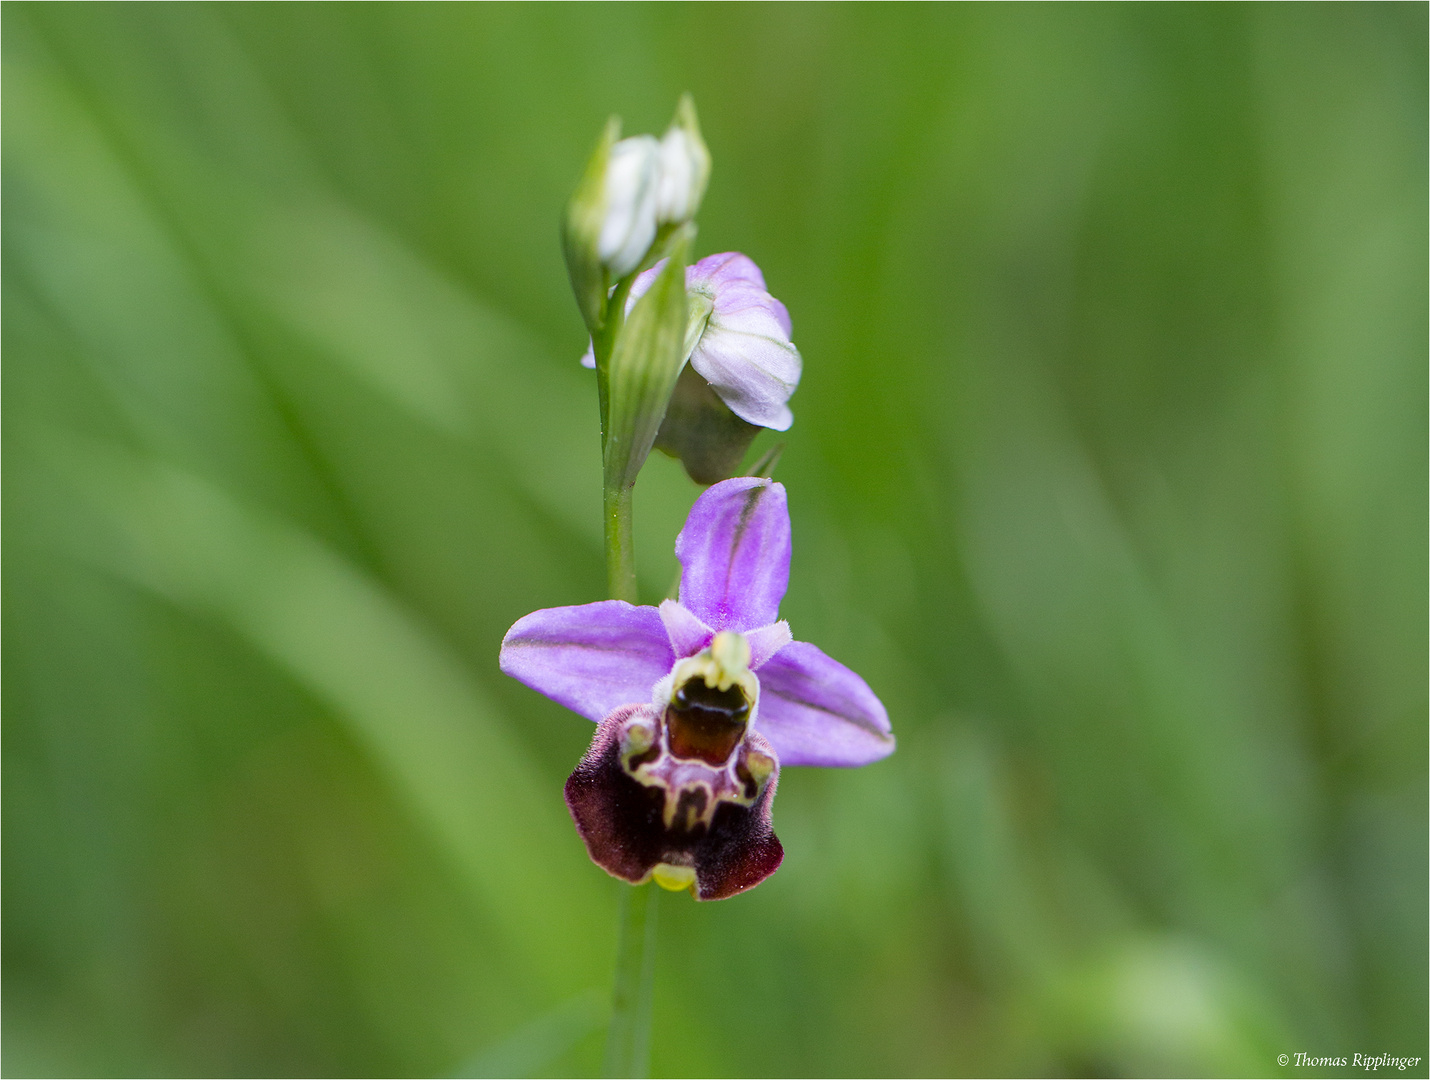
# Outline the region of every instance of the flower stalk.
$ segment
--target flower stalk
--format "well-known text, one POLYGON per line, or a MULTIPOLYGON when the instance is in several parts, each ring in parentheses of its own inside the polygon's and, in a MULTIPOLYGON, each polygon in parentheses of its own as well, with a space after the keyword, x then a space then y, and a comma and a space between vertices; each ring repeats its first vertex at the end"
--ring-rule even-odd
POLYGON ((656 889, 648 884, 622 890, 619 941, 613 992, 612 1012, 603 1059, 603 1076, 640 1078, 648 1075, 653 997, 653 980, 658 907, 656 889))
POLYGON ((609 596, 633 604, 638 603, 638 593, 634 554, 632 513, 633 491, 630 487, 607 484, 604 490, 605 553, 609 596))

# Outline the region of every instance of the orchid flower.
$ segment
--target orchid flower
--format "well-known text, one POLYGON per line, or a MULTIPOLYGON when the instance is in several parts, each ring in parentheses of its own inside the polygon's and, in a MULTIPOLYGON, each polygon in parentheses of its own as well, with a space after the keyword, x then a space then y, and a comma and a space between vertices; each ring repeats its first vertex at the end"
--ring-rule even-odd
POLYGON ((788 624, 776 616, 788 582, 791 536, 785 488, 768 479, 741 477, 717 483, 697 499, 674 548, 682 568, 679 597, 652 608, 614 600, 535 611, 514 624, 503 641, 500 660, 503 672, 599 724, 590 748, 565 785, 566 801, 592 860, 614 876, 637 885, 653 878, 667 889, 690 888, 699 900, 725 899, 758 884, 778 868, 784 851, 772 828, 771 806, 781 765, 858 766, 886 757, 896 746, 885 708, 861 677, 811 644, 793 641, 788 624))
MULTIPOLYGON (((760 269, 750 258, 735 251, 706 257, 686 269, 686 287, 692 301, 691 323, 686 340, 689 363, 735 415, 753 425, 785 431, 794 419, 787 403, 801 379, 801 356, 790 339, 791 323, 786 306, 768 292, 760 269)), ((627 313, 648 289, 664 265, 663 261, 635 277, 627 301, 627 313)), ((580 360, 589 369, 596 365, 590 347, 580 360)))

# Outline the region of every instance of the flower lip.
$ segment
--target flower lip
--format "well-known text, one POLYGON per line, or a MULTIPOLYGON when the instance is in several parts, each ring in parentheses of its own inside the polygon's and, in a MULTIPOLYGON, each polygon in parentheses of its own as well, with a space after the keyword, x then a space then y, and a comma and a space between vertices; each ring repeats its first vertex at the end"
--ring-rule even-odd
POLYGON ((623 762, 632 731, 656 729, 660 715, 649 705, 631 705, 615 711, 599 725, 590 749, 565 784, 566 801, 591 858, 610 874, 637 885, 653 878, 665 888, 692 887, 698 900, 724 899, 754 886, 778 868, 784 851, 772 828, 770 809, 777 785, 778 764, 768 743, 757 733, 749 731, 732 767, 717 770, 700 761, 678 761, 663 753, 630 769, 623 762))

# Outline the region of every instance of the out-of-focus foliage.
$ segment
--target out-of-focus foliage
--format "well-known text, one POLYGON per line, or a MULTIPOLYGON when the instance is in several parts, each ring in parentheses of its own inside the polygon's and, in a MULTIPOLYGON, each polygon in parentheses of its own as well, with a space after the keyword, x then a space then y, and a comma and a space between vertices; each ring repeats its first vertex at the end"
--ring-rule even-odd
MULTIPOLYGON (((661 129, 680 90, 693 91, 716 163, 696 252, 747 251, 791 312, 806 371, 779 476, 789 487, 796 544, 787 614, 798 634, 860 670, 890 706, 901 749, 861 772, 786 771, 775 809, 786 865, 752 894, 712 906, 661 896, 653 1068, 657 1074, 1279 1073, 1278 1052, 1426 1054, 1426 7, 54 5, 4 7, 4 1066, 16 1074, 570 1074, 597 1068, 619 888, 586 860, 559 796, 591 727, 497 674, 498 640, 520 614, 600 597, 598 409, 557 240, 558 214, 609 111, 635 131, 661 129)), ((676 570, 669 546, 696 489, 658 454, 635 489, 643 589, 658 598, 676 570)))

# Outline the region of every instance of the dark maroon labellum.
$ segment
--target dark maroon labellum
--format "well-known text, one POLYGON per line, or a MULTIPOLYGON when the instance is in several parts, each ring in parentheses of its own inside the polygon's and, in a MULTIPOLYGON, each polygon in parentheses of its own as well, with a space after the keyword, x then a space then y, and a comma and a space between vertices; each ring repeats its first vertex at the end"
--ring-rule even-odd
POLYGON ((633 883, 644 882, 660 867, 694 872, 694 893, 699 900, 723 899, 756 885, 779 867, 784 851, 772 828, 770 810, 779 771, 772 749, 762 737, 745 729, 748 708, 736 687, 727 692, 712 691, 696 680, 695 693, 688 693, 661 717, 651 705, 618 708, 600 724, 589 750, 565 785, 566 801, 592 859, 614 876, 633 883))

